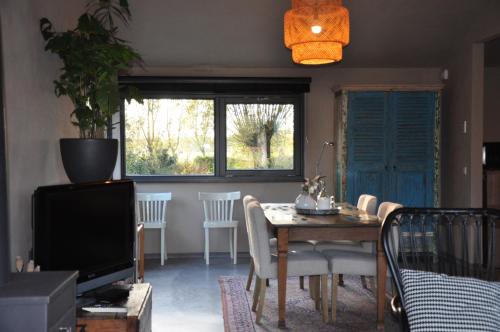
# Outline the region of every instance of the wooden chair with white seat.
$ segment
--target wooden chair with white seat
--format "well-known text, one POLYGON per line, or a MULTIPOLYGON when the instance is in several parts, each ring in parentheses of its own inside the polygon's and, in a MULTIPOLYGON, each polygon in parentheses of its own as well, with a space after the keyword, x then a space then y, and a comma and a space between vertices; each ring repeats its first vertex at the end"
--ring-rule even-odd
MULTIPOLYGON (((339 274, 349 275, 370 276, 376 277, 377 273, 377 261, 375 252, 360 252, 337 250, 324 250, 322 252, 329 261, 329 267, 332 274, 331 297, 332 304, 331 309, 332 320, 336 322, 336 311, 338 279, 339 274)), ((402 207, 401 204, 389 202, 383 202, 379 207, 377 214, 380 221, 383 222, 390 212, 402 207)))
POLYGON ((136 218, 138 224, 143 224, 145 229, 160 229, 160 241, 161 265, 164 265, 164 262, 167 258, 165 238, 165 231, 167 222, 166 218, 167 214, 167 204, 171 199, 171 192, 165 193, 136 193, 136 218))
POLYGON ((230 256, 235 265, 237 262, 237 234, 238 220, 233 220, 233 215, 234 201, 240 199, 241 194, 238 190, 237 192, 221 192, 217 193, 211 192, 199 192, 199 200, 202 201, 204 216, 203 226, 205 233, 205 246, 204 257, 207 265, 209 265, 209 230, 212 228, 229 228, 229 248, 230 256))
MULTIPOLYGON (((254 299, 252 309, 257 311, 256 316, 256 323, 259 324, 262 316, 266 290, 266 279, 275 279, 278 275, 278 264, 277 257, 272 254, 271 248, 269 242, 269 233, 265 216, 263 211, 258 201, 252 201, 248 203, 248 210, 247 210, 250 227, 249 239, 257 277, 256 286, 254 292, 254 299)), ((288 276, 320 276, 321 282, 321 292, 322 316, 325 323, 328 319, 328 262, 322 254, 312 250, 306 251, 289 252, 288 256, 287 271, 288 276)))

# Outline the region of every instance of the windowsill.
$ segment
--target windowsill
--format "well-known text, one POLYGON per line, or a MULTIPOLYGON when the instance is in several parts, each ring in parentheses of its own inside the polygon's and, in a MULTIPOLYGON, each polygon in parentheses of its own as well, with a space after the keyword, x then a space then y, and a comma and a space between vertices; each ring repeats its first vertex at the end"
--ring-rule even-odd
POLYGON ((227 177, 205 176, 187 176, 183 177, 179 176, 171 177, 173 176, 127 176, 126 178, 134 181, 138 183, 248 183, 289 182, 304 182, 304 177, 300 176, 231 176, 227 177))

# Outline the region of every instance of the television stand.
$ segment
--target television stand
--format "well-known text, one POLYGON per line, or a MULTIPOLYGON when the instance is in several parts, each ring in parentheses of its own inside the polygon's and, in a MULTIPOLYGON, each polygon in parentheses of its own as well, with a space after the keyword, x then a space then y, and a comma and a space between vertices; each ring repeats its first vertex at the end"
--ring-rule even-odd
POLYGON ((109 312, 101 312, 97 313, 87 312, 80 309, 77 310, 77 327, 76 331, 95 332, 99 331, 116 332, 151 332, 152 289, 149 283, 142 284, 132 284, 128 298, 121 305, 127 309, 127 313, 109 312))
POLYGON ((110 285, 103 287, 97 289, 83 294, 81 297, 83 301, 81 302, 88 302, 93 300, 95 302, 105 302, 113 304, 120 304, 126 300, 129 296, 132 285, 128 284, 122 285, 110 285))

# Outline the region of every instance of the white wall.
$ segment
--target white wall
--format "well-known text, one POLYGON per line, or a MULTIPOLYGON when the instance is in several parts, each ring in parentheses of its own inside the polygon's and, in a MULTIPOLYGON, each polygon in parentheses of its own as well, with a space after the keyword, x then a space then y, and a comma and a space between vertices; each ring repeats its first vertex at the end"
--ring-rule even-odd
POLYGON ((55 97, 52 81, 57 77, 58 69, 61 65, 57 57, 44 51, 44 45, 39 29, 39 19, 44 16, 52 20, 58 30, 74 26, 77 15, 83 8, 84 1, 29 1, 1 0, 0 11, 2 28, 3 60, 5 92, 4 109, 6 121, 6 129, 8 210, 11 268, 13 269, 14 257, 20 255, 26 260, 32 243, 31 219, 31 195, 38 186, 42 185, 67 182, 59 154, 58 139, 65 136, 70 137, 77 136, 69 121, 69 115, 72 108, 67 98, 59 99, 55 97))
MULTIPOLYGON (((334 95, 332 89, 344 84, 423 84, 440 83, 440 70, 436 68, 408 68, 404 69, 386 68, 370 69, 366 68, 354 69, 340 69, 333 67, 308 67, 293 69, 273 68, 220 68, 207 66, 187 68, 156 68, 150 67, 143 70, 135 70, 134 74, 182 76, 225 76, 312 77, 311 92, 306 95, 305 124, 305 176, 311 176, 314 172, 314 165, 319 155, 322 141, 334 139, 334 105, 334 95)), ((184 184, 174 183, 139 184, 137 186, 139 192, 156 192, 167 191, 172 192, 173 198, 169 204, 167 234, 167 253, 199 253, 203 251, 202 209, 197 199, 197 191, 231 191, 240 190, 242 195, 251 194, 266 202, 292 202, 300 191, 300 183, 189 183, 184 184)), ((334 156, 333 150, 327 149, 324 154, 321 166, 322 174, 327 175, 327 184, 329 192, 333 193, 334 156)), ((239 202, 235 211, 235 218, 241 221, 239 230, 239 251, 248 251, 248 246, 241 202, 239 202)), ((211 239, 211 246, 214 251, 226 251, 228 246, 228 232, 214 230, 211 239)), ((159 253, 159 231, 146 230, 145 253, 159 253)))

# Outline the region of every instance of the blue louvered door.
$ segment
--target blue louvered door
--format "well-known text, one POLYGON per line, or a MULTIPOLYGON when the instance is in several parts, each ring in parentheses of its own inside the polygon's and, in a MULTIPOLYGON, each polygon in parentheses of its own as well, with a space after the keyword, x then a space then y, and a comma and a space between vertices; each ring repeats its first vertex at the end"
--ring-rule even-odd
POLYGON ((385 197, 387 189, 388 175, 385 169, 388 151, 386 133, 386 128, 388 125, 388 95, 384 92, 351 92, 348 100, 347 157, 347 200, 351 203, 355 205, 359 196, 366 193, 379 197, 385 197))
POLYGON ((432 92, 350 92, 348 96, 347 140, 347 199, 350 203, 356 204, 358 196, 365 193, 376 196, 379 202, 386 201, 398 202, 406 206, 433 206, 434 146, 434 119, 436 94, 432 92))
POLYGON ((391 149, 388 166, 391 182, 387 200, 401 203, 405 206, 426 207, 433 207, 434 146, 434 130, 435 92, 393 92, 390 97, 391 115, 390 141, 391 149))

